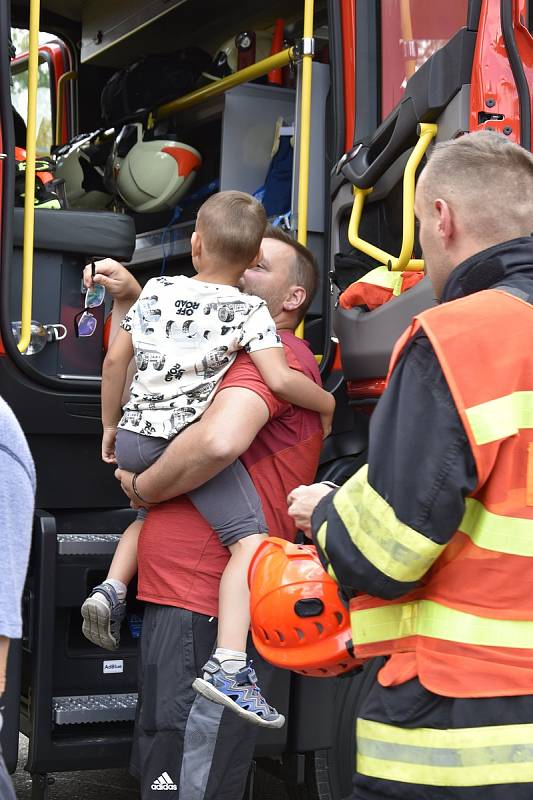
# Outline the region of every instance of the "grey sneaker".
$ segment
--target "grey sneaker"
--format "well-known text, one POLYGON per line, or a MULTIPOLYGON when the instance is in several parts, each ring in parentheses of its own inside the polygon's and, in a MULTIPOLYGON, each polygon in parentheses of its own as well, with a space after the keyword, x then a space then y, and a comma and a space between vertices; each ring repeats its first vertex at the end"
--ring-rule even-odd
POLYGON ((108 650, 117 650, 120 640, 120 628, 126 614, 126 604, 125 600, 120 600, 115 589, 111 584, 104 582, 94 588, 82 606, 81 611, 83 622, 82 631, 85 637, 96 645, 108 650))
POLYGON ((262 727, 281 728, 285 722, 285 718, 269 705, 262 695, 258 686, 256 674, 250 663, 247 667, 234 674, 226 673, 217 659, 211 658, 203 667, 204 674, 208 674, 206 678, 196 678, 192 685, 196 692, 216 703, 223 705, 251 723, 262 727))

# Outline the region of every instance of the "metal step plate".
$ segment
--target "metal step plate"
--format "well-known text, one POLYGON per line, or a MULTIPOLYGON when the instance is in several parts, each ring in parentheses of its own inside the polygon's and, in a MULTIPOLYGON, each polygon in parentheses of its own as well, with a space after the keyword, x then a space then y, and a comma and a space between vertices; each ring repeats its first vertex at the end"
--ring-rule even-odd
POLYGON ((113 554, 122 534, 111 533, 109 534, 57 534, 58 555, 101 555, 113 554))
POLYGON ((93 695, 54 697, 52 705, 54 722, 59 725, 102 722, 109 722, 134 720, 137 702, 137 693, 123 693, 125 694, 93 695))

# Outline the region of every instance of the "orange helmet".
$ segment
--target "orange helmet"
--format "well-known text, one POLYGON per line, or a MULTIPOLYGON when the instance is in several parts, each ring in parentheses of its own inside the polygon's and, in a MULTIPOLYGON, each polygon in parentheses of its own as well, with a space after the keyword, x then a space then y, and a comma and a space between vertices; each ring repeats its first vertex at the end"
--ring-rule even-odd
POLYGON ((338 676, 360 665, 354 656, 351 638, 349 614, 339 595, 338 586, 323 569, 314 546, 294 544, 271 536, 261 544, 251 562, 248 575, 250 590, 251 625, 253 641, 260 655, 273 664, 308 676, 327 677, 338 676))

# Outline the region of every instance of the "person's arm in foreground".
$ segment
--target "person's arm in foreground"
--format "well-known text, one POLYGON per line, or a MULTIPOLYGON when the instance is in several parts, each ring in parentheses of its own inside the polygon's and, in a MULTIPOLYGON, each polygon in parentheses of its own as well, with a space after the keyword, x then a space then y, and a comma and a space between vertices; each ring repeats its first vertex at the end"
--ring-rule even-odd
POLYGON ((289 496, 290 514, 301 527, 312 534, 324 568, 341 584, 349 597, 361 591, 387 599, 399 597, 413 589, 442 552, 457 529, 464 513, 465 497, 476 488, 477 478, 472 452, 439 364, 427 339, 421 336, 412 341, 393 374, 387 389, 377 406, 371 422, 368 463, 338 489, 320 498, 316 486, 298 488, 289 496))
POLYGON ((101 392, 103 433, 102 442, 102 459, 107 463, 116 463, 115 452, 115 443, 117 427, 122 414, 122 400, 130 363, 133 356, 132 336, 124 330, 119 329, 116 334, 105 358, 102 371, 102 381, 101 392))
POLYGON ((250 352, 250 357, 262 376, 264 381, 274 394, 288 403, 320 413, 325 436, 329 435, 335 406, 335 402, 332 394, 326 391, 313 381, 302 373, 289 367, 286 360, 283 348, 274 347, 250 352))
MULTIPOLYGON (((269 419, 269 410, 263 399, 252 390, 238 387, 229 387, 219 391, 200 421, 190 426, 173 439, 160 458, 147 470, 138 476, 136 486, 139 495, 148 503, 158 503, 189 492, 205 483, 238 458, 250 445, 259 431, 269 419)), ((132 490, 132 473, 118 469, 114 474, 121 482, 123 489, 133 502, 139 502, 132 490)))

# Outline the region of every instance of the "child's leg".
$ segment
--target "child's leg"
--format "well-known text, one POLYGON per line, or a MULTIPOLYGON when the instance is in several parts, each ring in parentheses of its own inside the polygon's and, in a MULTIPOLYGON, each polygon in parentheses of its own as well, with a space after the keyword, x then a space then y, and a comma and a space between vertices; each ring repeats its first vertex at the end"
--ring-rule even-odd
MULTIPOLYGON (((123 534, 118 544, 106 578, 103 583, 95 587, 82 606, 81 612, 83 619, 82 633, 96 645, 111 650, 117 649, 120 641, 120 628, 126 613, 126 600, 127 586, 137 571, 137 545, 140 532, 147 512, 141 509, 135 522, 130 525, 123 534)), ((159 456, 168 444, 167 440, 139 435, 123 429, 117 430, 116 447, 117 460, 121 468, 136 472, 141 472, 148 468, 159 456)))
POLYGON ((213 656, 204 667, 204 677, 195 679, 193 687, 202 695, 229 708, 250 722, 265 727, 282 727, 285 718, 268 704, 261 694, 252 667, 247 665, 246 643, 250 622, 247 576, 249 564, 257 548, 266 535, 266 524, 258 495, 247 472, 241 463, 237 461, 199 489, 189 494, 190 499, 218 534, 222 544, 229 547, 231 556, 221 579, 219 598, 218 643, 213 656))

